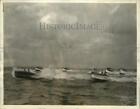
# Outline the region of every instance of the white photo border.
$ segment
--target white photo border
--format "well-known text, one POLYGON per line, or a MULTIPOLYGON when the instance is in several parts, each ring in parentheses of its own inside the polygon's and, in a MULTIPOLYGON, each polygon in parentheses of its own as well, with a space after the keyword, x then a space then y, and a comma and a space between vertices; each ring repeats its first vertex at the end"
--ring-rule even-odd
POLYGON ((0 2, 0 108, 3 109, 38 109, 140 109, 140 74, 140 19, 140 0, 66 0, 31 0, 3 0, 1 1, 0 2), (136 106, 117 106, 107 105, 109 106, 104 105, 98 106, 100 105, 4 105, 4 85, 3 70, 4 60, 3 56, 4 50, 3 46, 4 42, 3 37, 4 39, 3 17, 3 3, 9 3, 7 2, 11 3, 15 2, 28 3, 136 3, 137 9, 137 28, 137 101, 136 106))

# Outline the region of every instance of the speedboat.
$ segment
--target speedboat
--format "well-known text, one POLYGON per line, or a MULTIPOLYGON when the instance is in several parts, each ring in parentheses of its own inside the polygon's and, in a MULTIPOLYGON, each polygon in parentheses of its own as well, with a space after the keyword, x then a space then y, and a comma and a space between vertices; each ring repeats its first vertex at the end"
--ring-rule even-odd
POLYGON ((102 71, 94 72, 94 70, 91 74, 91 78, 94 80, 99 81, 110 81, 125 82, 136 82, 136 75, 132 75, 126 72, 127 73, 118 71, 112 71, 104 70, 102 71))
POLYGON ((12 72, 12 76, 16 78, 20 78, 31 79, 39 79, 38 76, 38 75, 41 71, 41 69, 37 67, 33 68, 13 68, 12 72))
POLYGON ((73 70, 69 68, 65 67, 61 69, 63 70, 61 71, 66 72, 73 72, 73 70))

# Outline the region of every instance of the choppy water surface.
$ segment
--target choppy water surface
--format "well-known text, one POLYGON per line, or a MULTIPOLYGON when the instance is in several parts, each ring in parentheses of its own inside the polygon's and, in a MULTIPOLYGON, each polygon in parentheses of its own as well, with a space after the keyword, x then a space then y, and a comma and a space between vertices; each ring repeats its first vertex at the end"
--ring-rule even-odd
POLYGON ((12 78, 11 73, 10 75, 11 70, 6 70, 4 76, 4 104, 13 105, 64 105, 135 105, 136 103, 136 83, 134 82, 106 82, 94 82, 91 80, 63 80, 58 79, 50 80, 45 79, 37 80, 32 80, 12 78))

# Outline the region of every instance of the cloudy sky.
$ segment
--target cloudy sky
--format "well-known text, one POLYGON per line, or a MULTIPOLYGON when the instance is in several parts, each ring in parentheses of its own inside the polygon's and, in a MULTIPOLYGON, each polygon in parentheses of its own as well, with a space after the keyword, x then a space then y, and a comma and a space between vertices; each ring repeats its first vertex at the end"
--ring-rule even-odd
POLYGON ((47 66, 54 65, 52 66, 62 67, 62 66, 83 68, 95 66, 96 67, 112 67, 117 68, 121 67, 130 68, 136 68, 136 4, 95 4, 75 3, 71 4, 61 3, 52 3, 47 4, 41 3, 4 3, 4 44, 5 50, 4 52, 5 66, 13 65, 24 66, 32 66, 36 65, 47 66), (77 23, 84 24, 99 24, 104 25, 103 31, 97 30, 62 30, 52 30, 48 31, 40 29, 40 23, 53 24, 73 24, 77 23))

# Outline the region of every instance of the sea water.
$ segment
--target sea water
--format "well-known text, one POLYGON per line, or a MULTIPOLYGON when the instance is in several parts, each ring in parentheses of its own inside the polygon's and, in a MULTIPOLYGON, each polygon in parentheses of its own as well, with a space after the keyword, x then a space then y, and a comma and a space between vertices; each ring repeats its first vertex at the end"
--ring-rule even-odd
POLYGON ((114 81, 98 82, 92 81, 92 80, 86 70, 76 70, 75 73, 73 71, 68 74, 66 72, 62 74, 59 74, 60 69, 56 72, 55 70, 51 75, 52 70, 46 69, 43 71, 42 76, 46 76, 47 77, 42 79, 36 80, 32 80, 17 78, 13 78, 11 75, 11 69, 5 69, 4 72, 4 104, 9 105, 136 105, 136 82, 130 81, 132 82, 118 82, 114 81))

